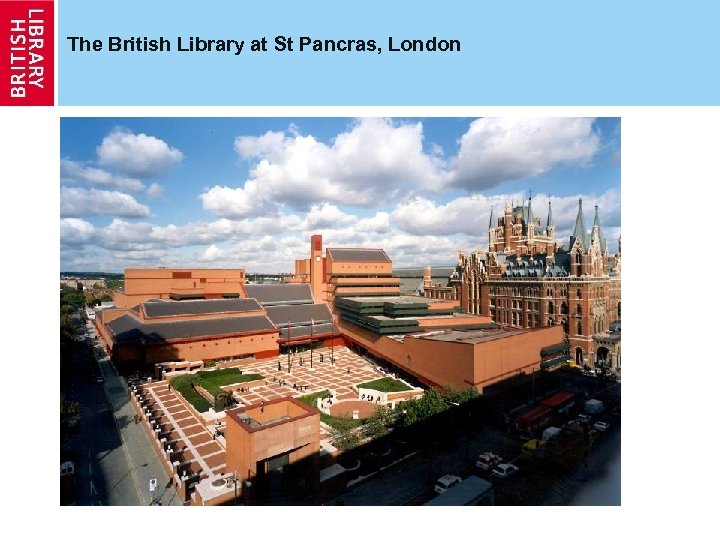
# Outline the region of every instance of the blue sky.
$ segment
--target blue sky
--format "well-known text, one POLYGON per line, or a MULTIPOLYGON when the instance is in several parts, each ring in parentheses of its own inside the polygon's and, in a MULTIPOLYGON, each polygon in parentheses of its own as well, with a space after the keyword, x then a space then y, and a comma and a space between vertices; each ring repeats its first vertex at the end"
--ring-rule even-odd
POLYGON ((343 247, 364 246, 385 248, 397 267, 454 264, 457 252, 487 248, 488 218, 492 206, 497 216, 508 202, 525 200, 532 191, 534 212, 545 220, 550 199, 558 241, 567 243, 577 212, 577 198, 582 197, 587 226, 591 227, 596 203, 611 252, 616 252, 620 226, 620 120, 616 118, 65 118, 61 120, 61 271, 120 271, 128 267, 241 267, 251 272, 291 272, 295 258, 308 256, 310 234, 323 234, 325 246, 343 247))

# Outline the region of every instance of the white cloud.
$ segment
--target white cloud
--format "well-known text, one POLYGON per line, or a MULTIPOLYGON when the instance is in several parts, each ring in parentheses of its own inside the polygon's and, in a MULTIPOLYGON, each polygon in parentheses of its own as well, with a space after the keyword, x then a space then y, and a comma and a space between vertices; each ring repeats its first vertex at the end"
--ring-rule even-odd
POLYGON ((239 156, 244 160, 259 158, 268 159, 281 159, 285 144, 285 135, 280 132, 267 131, 264 135, 258 137, 250 136, 240 136, 235 139, 234 143, 234 147, 239 156))
POLYGON ((152 183, 147 189, 146 194, 149 197, 155 199, 162 197, 164 193, 164 188, 160 184, 156 183, 152 183))
POLYGON ((399 204, 391 213, 391 223, 402 230, 412 234, 465 234, 473 236, 478 236, 487 233, 490 210, 491 206, 504 205, 504 198, 498 197, 488 197, 481 195, 472 195, 454 199, 445 204, 438 204, 426 198, 417 197, 399 204))
POLYGON ((139 192, 144 190, 145 186, 140 180, 124 177, 114 175, 101 169, 84 165, 68 159, 61 159, 61 181, 71 183, 86 183, 98 186, 114 188, 125 191, 139 192))
POLYGON ((65 217, 77 217, 103 215, 126 217, 146 217, 150 215, 150 211, 147 206, 139 203, 131 195, 115 191, 61 187, 61 215, 65 217))
POLYGON ((505 181, 530 177, 544 173, 559 165, 587 165, 600 147, 600 137, 593 130, 593 118, 537 118, 521 119, 509 118, 483 118, 473 121, 468 130, 460 139, 460 147, 447 178, 450 184, 474 191, 496 186, 505 181))
POLYGON ((330 145, 309 136, 269 132, 259 137, 237 137, 234 147, 242 159, 253 162, 249 172, 249 178, 242 187, 215 186, 200 196, 204 208, 219 216, 235 219, 265 213, 270 208, 278 209, 279 205, 286 204, 295 209, 306 209, 322 201, 333 204, 373 207, 391 199, 399 194, 423 188, 434 188, 441 183, 441 160, 423 152, 423 128, 421 123, 399 124, 387 119, 367 118, 358 121, 347 131, 339 134, 330 145))
POLYGON ((242 219, 250 216, 271 213, 277 213, 279 207, 265 198, 264 194, 257 193, 257 183, 248 182, 245 188, 233 188, 221 186, 215 186, 199 196, 202 202, 203 208, 219 217, 231 219, 242 219))
POLYGON ((95 233, 95 229, 93 225, 85 220, 74 218, 66 218, 60 220, 60 238, 62 244, 71 245, 79 245, 87 243, 93 240, 95 233))
POLYGON ((211 244, 199 257, 199 259, 205 261, 214 261, 223 255, 223 251, 215 245, 211 244))
POLYGON ((178 149, 171 147, 160 139, 144 134, 134 134, 128 131, 116 129, 103 139, 102 143, 96 149, 100 164, 111 166, 124 173, 146 178, 160 174, 181 161, 183 155, 178 149))
POLYGON ((323 228, 335 228, 348 225, 357 221, 357 217, 342 212, 337 206, 327 203, 324 203, 316 205, 312 205, 309 211, 306 215, 304 224, 302 226, 303 230, 311 230, 323 228))

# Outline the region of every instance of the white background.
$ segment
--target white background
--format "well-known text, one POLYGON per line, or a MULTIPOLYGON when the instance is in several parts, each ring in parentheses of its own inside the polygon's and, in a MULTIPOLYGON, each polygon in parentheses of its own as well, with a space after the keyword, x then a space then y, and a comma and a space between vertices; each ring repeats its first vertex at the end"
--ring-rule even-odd
POLYGON ((2 215, 3 354, 2 387, 4 422, 2 441, 3 474, 0 491, 10 523, 4 524, 25 535, 32 531, 73 538, 110 537, 168 538, 179 535, 269 538, 300 538, 385 540, 401 534, 403 538, 590 538, 641 536, 704 538, 714 536, 718 483, 716 450, 718 366, 718 252, 720 217, 717 183, 720 178, 720 108, 591 107, 545 108, 468 107, 350 108, 92 108, 58 107, 0 109, 0 178, 3 182, 2 215), (460 508, 431 511, 419 508, 222 508, 202 510, 187 508, 60 508, 57 474, 59 447, 58 287, 59 269, 59 121, 63 116, 622 116, 623 340, 622 506, 618 507, 558 508, 460 508))

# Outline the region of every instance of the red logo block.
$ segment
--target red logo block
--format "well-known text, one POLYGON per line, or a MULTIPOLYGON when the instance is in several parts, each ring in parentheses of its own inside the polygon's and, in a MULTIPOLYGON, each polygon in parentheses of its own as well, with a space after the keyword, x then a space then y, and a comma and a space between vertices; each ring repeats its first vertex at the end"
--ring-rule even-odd
POLYGON ((0 0, 0 106, 53 106, 54 100, 54 0, 0 0))

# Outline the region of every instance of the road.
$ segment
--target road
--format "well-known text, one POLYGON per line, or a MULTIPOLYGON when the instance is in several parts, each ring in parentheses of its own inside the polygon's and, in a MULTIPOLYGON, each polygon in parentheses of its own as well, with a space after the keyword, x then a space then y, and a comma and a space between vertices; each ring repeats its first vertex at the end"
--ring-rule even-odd
POLYGON ((133 422, 134 412, 129 401, 124 381, 116 373, 111 364, 94 343, 81 341, 67 358, 62 359, 61 386, 66 399, 79 401, 80 415, 76 428, 61 441, 61 459, 71 459, 75 465, 76 505, 147 506, 159 498, 163 505, 181 504, 142 426, 133 422), (149 491, 149 482, 152 477, 158 479, 158 486, 154 493, 149 491), (97 382, 97 375, 103 375, 104 383, 97 382), (95 357, 102 358, 96 363, 95 357))
MULTIPOLYGON (((469 474, 476 474, 490 480, 496 487, 497 504, 514 505, 544 505, 593 504, 620 505, 620 426, 613 423, 609 432, 601 434, 586 460, 577 467, 566 469, 531 467, 519 457, 522 440, 517 436, 492 427, 483 426, 442 446, 437 445, 434 454, 420 453, 353 486, 326 504, 360 505, 390 505, 421 504, 433 497, 431 490, 436 479, 445 474, 454 474, 464 478, 469 474), (491 451, 520 466, 520 471, 507 479, 498 479, 476 469, 474 463, 476 456, 483 451, 491 451)), ((589 381, 596 396, 620 402, 620 384, 589 381)))

